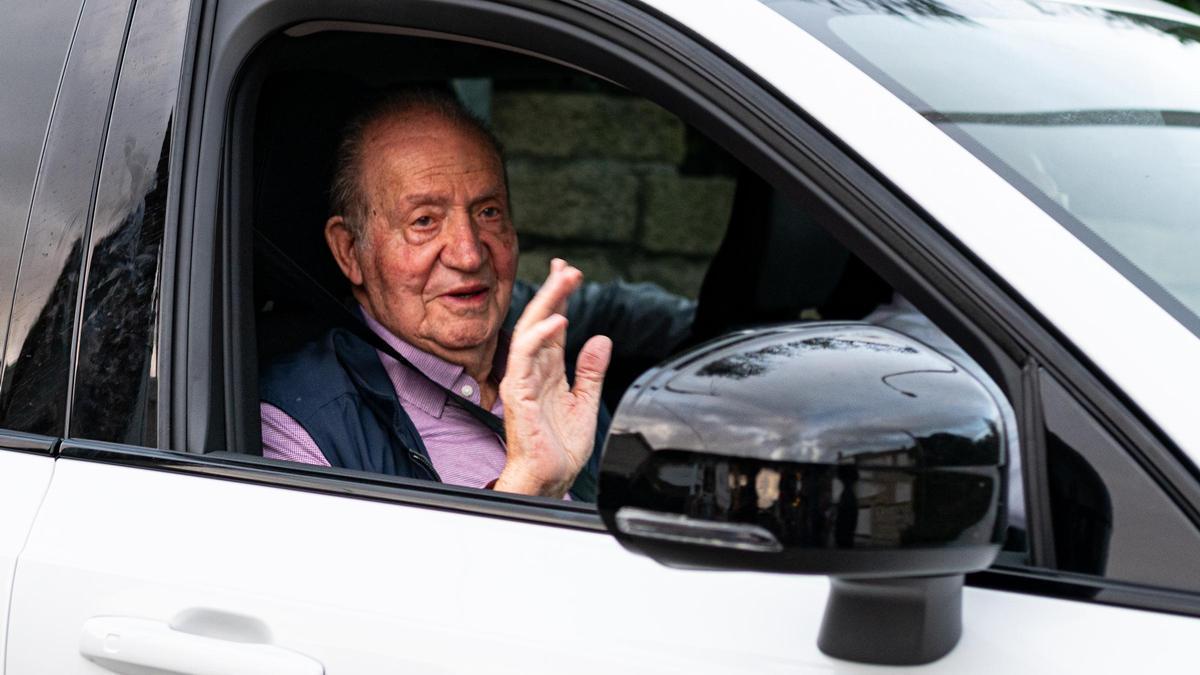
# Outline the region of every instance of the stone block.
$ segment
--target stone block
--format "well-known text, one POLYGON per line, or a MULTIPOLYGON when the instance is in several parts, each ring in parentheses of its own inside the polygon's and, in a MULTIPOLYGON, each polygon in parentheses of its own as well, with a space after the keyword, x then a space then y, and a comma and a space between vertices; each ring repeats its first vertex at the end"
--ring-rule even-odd
POLYGON ((589 161, 561 163, 519 161, 510 161, 508 169, 513 219, 518 233, 563 239, 573 239, 602 242, 611 241, 629 241, 633 238, 637 216, 638 178, 625 163, 608 161, 589 161))
POLYGON ((587 93, 500 92, 493 96, 492 127, 511 157, 526 156, 549 158, 611 158, 644 161, 661 161, 677 165, 686 154, 685 127, 678 118, 651 102, 639 98, 587 93))
POLYGON ((652 174, 645 177, 645 205, 642 243, 648 250, 667 253, 710 254, 716 251, 724 235, 731 213, 736 182, 730 177, 697 177, 673 175, 652 174))
POLYGON ((551 247, 544 246, 528 251, 522 250, 519 257, 517 274, 518 278, 540 285, 545 279, 549 271, 549 262, 554 257, 563 258, 583 272, 585 281, 609 281, 623 276, 613 260, 613 253, 602 249, 583 247, 551 247))
POLYGON ((697 298, 708 266, 706 262, 683 258, 663 256, 654 257, 648 256, 631 263, 628 277, 629 281, 645 281, 655 283, 669 291, 693 299, 697 298))

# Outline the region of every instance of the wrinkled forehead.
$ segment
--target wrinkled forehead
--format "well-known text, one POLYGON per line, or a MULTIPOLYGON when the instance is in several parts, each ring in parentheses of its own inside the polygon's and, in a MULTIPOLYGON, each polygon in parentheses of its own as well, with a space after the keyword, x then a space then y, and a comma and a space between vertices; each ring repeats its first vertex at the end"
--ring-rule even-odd
POLYGON ((373 123, 365 129, 362 147, 363 181, 369 195, 377 194, 381 190, 392 191, 432 182, 445 181, 483 185, 492 182, 504 188, 504 170, 501 158, 494 147, 476 130, 426 111, 418 111, 388 116, 373 123))

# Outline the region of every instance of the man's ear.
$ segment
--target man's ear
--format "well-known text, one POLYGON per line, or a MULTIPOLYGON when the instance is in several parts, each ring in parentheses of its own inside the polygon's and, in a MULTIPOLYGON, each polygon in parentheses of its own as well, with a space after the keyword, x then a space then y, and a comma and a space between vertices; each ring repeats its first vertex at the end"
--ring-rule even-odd
POLYGON ((335 215, 328 219, 325 226, 324 233, 327 244, 335 260, 343 273, 354 287, 363 285, 363 276, 356 250, 356 237, 345 220, 341 215, 335 215))

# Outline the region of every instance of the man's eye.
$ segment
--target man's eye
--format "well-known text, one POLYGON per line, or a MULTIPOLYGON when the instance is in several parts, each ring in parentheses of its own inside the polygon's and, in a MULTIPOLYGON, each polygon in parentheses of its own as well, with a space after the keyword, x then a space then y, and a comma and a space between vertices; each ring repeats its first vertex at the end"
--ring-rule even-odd
POLYGON ((481 216, 485 218, 495 218, 500 217, 501 213, 500 208, 492 206, 484 208, 480 213, 481 216))
POLYGON ((434 224, 434 220, 431 216, 425 215, 416 218, 413 222, 413 226, 420 228, 424 228, 432 226, 434 224))

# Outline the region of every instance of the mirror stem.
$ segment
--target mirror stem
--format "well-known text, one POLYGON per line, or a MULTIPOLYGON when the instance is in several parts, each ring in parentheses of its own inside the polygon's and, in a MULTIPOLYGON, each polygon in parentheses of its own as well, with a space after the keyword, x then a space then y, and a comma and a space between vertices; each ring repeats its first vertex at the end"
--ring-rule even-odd
POLYGON ((848 579, 831 577, 831 590, 818 640, 819 649, 829 656, 850 661, 894 665, 917 665, 935 661, 951 651, 962 635, 961 602, 963 574, 941 576, 875 579, 848 579))

